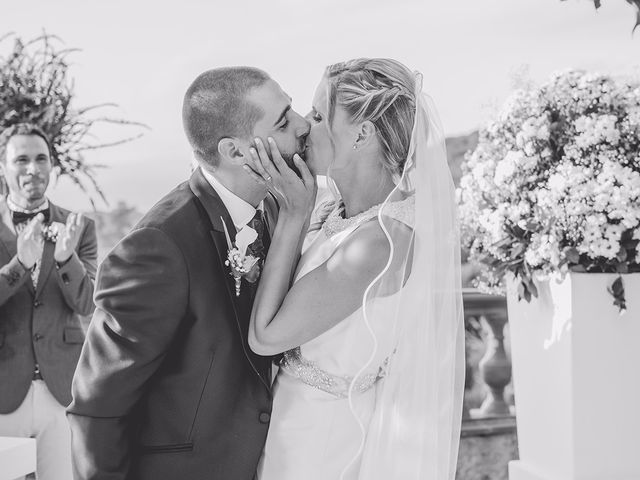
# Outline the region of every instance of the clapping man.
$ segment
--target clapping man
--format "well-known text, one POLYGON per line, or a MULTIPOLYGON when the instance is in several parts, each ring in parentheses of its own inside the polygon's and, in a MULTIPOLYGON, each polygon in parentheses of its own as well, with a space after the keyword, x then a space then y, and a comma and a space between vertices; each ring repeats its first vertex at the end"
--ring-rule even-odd
POLYGON ((35 437, 37 442, 37 479, 42 480, 71 480, 70 428, 65 417, 65 408, 71 401, 71 382, 84 339, 80 316, 89 315, 94 309, 93 294, 97 255, 95 226, 92 221, 52 204, 45 195, 52 168, 51 149, 48 138, 38 127, 28 124, 17 124, 5 130, 0 137, 0 170, 9 189, 0 223, 0 436, 35 437))

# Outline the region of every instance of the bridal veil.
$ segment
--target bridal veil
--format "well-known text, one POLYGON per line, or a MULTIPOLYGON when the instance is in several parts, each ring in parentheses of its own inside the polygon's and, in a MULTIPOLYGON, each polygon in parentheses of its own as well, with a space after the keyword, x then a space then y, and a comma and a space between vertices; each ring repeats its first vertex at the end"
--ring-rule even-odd
POLYGON ((360 480, 454 480, 460 433, 464 384, 464 331, 461 289, 459 236, 452 177, 448 166, 443 132, 433 103, 422 91, 422 74, 415 73, 415 117, 408 157, 396 187, 379 210, 378 220, 389 242, 390 252, 388 265, 369 286, 362 299, 363 320, 370 336, 371 356, 352 381, 348 399, 354 415, 362 430, 361 444, 352 464, 345 466, 342 478, 351 478, 358 466, 360 480), (357 412, 357 385, 367 373, 380 368, 382 378, 376 385, 376 405, 368 425, 362 424, 357 412), (398 200, 414 196, 415 214, 412 222, 399 222, 394 207, 398 200), (391 318, 376 318, 381 315, 389 316, 389 308, 375 309, 379 299, 393 303, 391 318), (390 353, 383 365, 373 364, 383 348, 390 353), (383 334, 370 326, 388 322, 383 334))

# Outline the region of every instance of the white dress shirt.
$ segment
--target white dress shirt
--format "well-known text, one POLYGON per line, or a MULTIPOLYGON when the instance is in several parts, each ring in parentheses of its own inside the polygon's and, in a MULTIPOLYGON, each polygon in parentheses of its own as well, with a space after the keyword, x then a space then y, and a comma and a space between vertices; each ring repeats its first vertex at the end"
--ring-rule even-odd
MULTIPOLYGON (((228 211, 236 229, 238 232, 250 222, 256 213, 256 209, 251 205, 226 188, 215 176, 203 169, 201 170, 205 178, 219 196, 228 211)), ((263 206, 263 202, 259 202, 258 209, 264 211, 263 206)))

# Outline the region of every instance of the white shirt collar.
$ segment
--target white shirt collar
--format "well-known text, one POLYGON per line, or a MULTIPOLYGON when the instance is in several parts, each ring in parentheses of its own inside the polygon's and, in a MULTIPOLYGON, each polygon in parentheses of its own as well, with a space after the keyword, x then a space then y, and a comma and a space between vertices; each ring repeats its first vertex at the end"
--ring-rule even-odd
MULTIPOLYGON (((201 170, 205 178, 219 196, 227 209, 237 231, 240 231, 254 216, 256 212, 255 208, 232 192, 227 188, 214 176, 209 172, 201 168, 201 170)), ((258 209, 263 210, 263 201, 258 205, 258 209)))
POLYGON ((19 206, 14 202, 13 202, 9 196, 6 196, 6 202, 8 207, 12 211, 23 213, 29 213, 42 211, 46 210, 50 208, 50 204, 48 199, 46 197, 44 203, 32 210, 28 210, 23 208, 19 206))

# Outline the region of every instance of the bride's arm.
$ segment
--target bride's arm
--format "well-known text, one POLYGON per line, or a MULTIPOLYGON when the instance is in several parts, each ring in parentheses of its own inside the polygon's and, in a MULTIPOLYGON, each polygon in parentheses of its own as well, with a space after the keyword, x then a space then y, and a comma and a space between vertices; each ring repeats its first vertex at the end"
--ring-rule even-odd
POLYGON ((276 230, 254 304, 249 332, 249 344, 253 351, 262 355, 273 355, 298 346, 318 336, 337 324, 359 308, 366 288, 384 268, 388 259, 389 249, 388 242, 377 222, 373 221, 362 226, 323 264, 301 278, 287 292, 288 282, 284 280, 293 255, 287 249, 295 242, 284 237, 294 230, 295 222, 284 221, 276 230))
POLYGON ((261 176, 253 175, 259 181, 269 177, 268 187, 278 198, 281 208, 278 220, 253 306, 249 331, 249 344, 257 354, 272 355, 300 345, 316 337, 338 323, 352 313, 360 306, 365 289, 383 269, 388 261, 389 249, 388 241, 377 222, 370 222, 362 226, 322 265, 307 274, 291 287, 291 281, 299 258, 301 245, 309 218, 310 204, 309 179, 314 180, 302 160, 296 160, 296 165, 302 175, 302 181, 286 166, 274 144, 270 143, 273 164, 260 142, 256 142, 260 156, 254 155, 254 163, 261 176))

